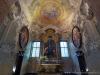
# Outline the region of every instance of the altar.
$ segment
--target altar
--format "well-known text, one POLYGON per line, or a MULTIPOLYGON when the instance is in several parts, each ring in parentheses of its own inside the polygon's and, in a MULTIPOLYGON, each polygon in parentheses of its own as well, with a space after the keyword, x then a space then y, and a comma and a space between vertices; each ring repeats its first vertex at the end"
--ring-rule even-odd
POLYGON ((59 60, 46 60, 40 63, 40 69, 41 67, 40 72, 44 72, 48 73, 49 71, 49 73, 53 72, 51 73, 60 72, 61 66, 60 68, 61 64, 61 61, 59 60))

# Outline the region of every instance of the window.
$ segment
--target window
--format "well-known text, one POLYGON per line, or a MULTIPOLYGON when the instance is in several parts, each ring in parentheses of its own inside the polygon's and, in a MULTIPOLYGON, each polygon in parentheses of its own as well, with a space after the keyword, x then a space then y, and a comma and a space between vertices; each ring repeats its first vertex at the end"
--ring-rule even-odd
POLYGON ((61 53, 61 57, 69 57, 68 50, 68 43, 66 42, 62 42, 64 41, 60 42, 61 53))
POLYGON ((39 57, 40 51, 40 42, 33 42, 32 45, 32 57, 39 57))

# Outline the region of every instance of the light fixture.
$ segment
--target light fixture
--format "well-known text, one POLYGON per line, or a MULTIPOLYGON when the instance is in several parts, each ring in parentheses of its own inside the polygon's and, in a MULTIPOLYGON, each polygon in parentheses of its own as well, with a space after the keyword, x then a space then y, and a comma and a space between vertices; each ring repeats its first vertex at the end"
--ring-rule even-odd
POLYGON ((87 73, 89 70, 87 67, 86 69, 87 73))
POLYGON ((13 66, 13 72, 15 73, 16 70, 16 66, 13 66))

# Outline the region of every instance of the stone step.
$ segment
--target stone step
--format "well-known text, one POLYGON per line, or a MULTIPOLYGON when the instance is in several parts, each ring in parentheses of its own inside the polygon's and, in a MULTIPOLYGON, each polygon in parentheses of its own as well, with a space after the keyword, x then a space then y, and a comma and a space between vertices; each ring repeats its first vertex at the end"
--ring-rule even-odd
POLYGON ((42 73, 36 74, 38 73, 28 73, 24 75, 62 75, 59 73, 42 73))
MULTIPOLYGON (((75 73, 40 73, 42 74, 37 74, 40 75, 78 75, 75 73)), ((88 74, 83 74, 86 75, 88 74)))
POLYGON ((41 73, 43 74, 37 74, 40 75, 62 75, 59 73, 55 73, 51 74, 45 73, 41 73))

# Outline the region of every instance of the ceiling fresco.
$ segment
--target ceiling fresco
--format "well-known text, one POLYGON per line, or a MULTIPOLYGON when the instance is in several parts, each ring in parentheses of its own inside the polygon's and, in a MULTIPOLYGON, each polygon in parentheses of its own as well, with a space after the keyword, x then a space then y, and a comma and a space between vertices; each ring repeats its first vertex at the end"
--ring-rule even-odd
MULTIPOLYGON (((52 25, 50 24, 57 25, 61 25, 67 20, 66 24, 67 23, 70 21, 67 21, 71 18, 69 17, 72 16, 72 11, 71 7, 68 2, 67 0, 66 1, 65 5, 63 2, 63 0, 36 0, 38 1, 34 0, 32 0, 34 1, 33 4, 29 5, 29 2, 27 3, 21 1, 22 7, 25 9, 23 9, 25 13, 27 18, 30 23, 34 23, 34 22, 38 24, 45 25, 52 25)), ((31 3, 32 1, 30 1, 31 3)))
POLYGON ((37 19, 33 19, 36 21, 41 24, 41 23, 45 25, 54 24, 55 25, 62 24, 64 20, 65 22, 66 18, 67 20, 70 15, 71 11, 69 6, 65 8, 64 5, 63 6, 60 0, 54 0, 56 1, 52 0, 49 1, 45 0, 41 0, 39 3, 40 5, 36 7, 35 11, 34 9, 34 15, 33 13, 34 18, 35 18, 37 19))
MULTIPOLYGON (((75 7, 74 9, 70 2, 70 0, 19 0, 21 7, 21 8, 25 15, 27 19, 29 24, 29 28, 32 33, 35 33, 40 34, 45 32, 45 29, 50 28, 52 28, 56 30, 56 32, 61 34, 66 32, 67 34, 70 30, 71 31, 73 25, 72 23, 75 16, 77 12, 75 11, 77 11, 75 7)), ((77 0, 76 6, 79 7, 77 4, 81 2, 80 1, 78 2, 77 0)), ((72 3, 72 4, 76 4, 74 3, 76 2, 72 3)))

